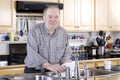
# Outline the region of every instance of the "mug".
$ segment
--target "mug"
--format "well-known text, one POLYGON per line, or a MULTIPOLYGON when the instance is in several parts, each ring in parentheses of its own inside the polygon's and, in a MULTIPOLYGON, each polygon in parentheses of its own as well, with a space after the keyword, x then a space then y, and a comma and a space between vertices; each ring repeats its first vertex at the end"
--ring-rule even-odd
POLYGON ((111 70, 111 61, 104 61, 104 68, 109 70, 110 68, 111 70))

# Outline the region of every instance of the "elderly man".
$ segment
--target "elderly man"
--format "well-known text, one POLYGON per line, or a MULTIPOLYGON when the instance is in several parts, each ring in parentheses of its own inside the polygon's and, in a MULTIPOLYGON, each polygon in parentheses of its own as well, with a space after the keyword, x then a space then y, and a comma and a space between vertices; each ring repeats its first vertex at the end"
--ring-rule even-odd
POLYGON ((34 26, 30 31, 28 35, 27 46, 27 55, 25 59, 25 64, 26 66, 24 72, 27 73, 38 73, 46 71, 51 71, 56 73, 60 73, 64 71, 66 69, 60 65, 67 62, 71 62, 71 50, 69 49, 68 40, 68 33, 63 28, 59 26, 60 16, 60 11, 58 7, 56 6, 49 6, 44 10, 43 15, 43 17, 44 23, 41 23, 34 26))

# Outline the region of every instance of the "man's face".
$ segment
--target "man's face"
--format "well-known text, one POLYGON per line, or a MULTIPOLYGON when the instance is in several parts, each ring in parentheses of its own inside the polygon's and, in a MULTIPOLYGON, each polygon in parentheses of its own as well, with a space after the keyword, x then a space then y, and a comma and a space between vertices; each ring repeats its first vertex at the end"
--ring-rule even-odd
POLYGON ((49 8, 46 12, 45 16, 44 14, 44 19, 46 26, 50 29, 56 29, 58 27, 59 23, 59 21, 60 17, 59 12, 57 8, 49 8))

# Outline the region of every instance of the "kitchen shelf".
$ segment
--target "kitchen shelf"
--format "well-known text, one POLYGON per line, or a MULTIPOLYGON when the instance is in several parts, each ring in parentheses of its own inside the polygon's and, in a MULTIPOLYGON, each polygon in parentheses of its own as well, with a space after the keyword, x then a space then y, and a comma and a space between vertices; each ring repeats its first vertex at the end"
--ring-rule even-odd
POLYGON ((39 17, 44 16, 42 14, 38 13, 16 13, 16 16, 41 16, 39 17))

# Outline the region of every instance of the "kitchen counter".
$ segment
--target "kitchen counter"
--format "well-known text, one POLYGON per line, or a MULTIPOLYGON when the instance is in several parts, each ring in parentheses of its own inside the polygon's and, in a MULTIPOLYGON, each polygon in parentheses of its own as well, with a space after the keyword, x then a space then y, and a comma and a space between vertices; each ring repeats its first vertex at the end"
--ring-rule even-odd
MULTIPOLYGON (((24 69, 25 65, 24 64, 22 65, 14 65, 4 66, 2 67, 1 65, 0 70, 0 75, 14 74, 23 74, 24 69)), ((108 60, 112 61, 113 63, 111 64, 116 65, 120 65, 120 58, 108 58, 106 59, 97 59, 89 60, 85 60, 85 61, 87 64, 88 68, 94 67, 103 66, 103 64, 104 66, 103 61, 108 60)), ((83 64, 80 62, 82 61, 79 61, 80 69, 82 65, 82 67, 83 69, 83 64)))

